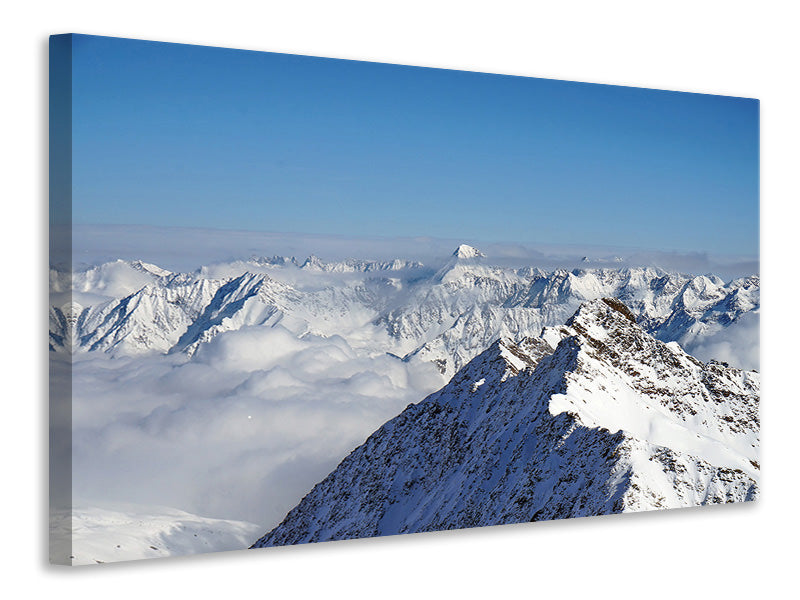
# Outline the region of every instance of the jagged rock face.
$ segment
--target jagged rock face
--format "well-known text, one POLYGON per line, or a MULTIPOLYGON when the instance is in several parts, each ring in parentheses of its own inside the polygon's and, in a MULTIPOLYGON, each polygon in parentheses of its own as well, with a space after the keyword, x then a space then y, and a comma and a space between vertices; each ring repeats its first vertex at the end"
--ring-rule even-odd
POLYGON ((706 365, 683 352, 677 344, 658 341, 635 323, 635 315, 617 299, 586 302, 563 326, 545 329, 540 338, 500 339, 462 368, 443 389, 404 411, 375 432, 294 508, 281 524, 253 545, 260 547, 689 506, 753 500, 758 492, 758 415, 759 375, 712 363, 706 365))

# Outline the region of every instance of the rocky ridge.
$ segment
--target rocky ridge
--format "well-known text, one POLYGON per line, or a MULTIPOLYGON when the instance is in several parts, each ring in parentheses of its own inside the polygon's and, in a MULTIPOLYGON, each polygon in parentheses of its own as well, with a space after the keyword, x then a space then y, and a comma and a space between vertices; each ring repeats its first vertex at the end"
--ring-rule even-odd
POLYGON ((538 338, 499 339, 463 367, 444 388, 409 408, 377 430, 294 508, 283 522, 253 545, 260 547, 702 505, 753 500, 758 496, 758 404, 760 381, 758 373, 700 361, 685 353, 678 344, 660 342, 636 323, 637 315, 617 299, 607 298, 585 302, 564 325, 545 329, 538 338))

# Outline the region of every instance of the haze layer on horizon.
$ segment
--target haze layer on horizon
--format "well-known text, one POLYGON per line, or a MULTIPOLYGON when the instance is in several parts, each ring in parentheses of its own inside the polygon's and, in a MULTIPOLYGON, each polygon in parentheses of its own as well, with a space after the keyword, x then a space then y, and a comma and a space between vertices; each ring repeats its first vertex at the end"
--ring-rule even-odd
POLYGON ((697 252, 664 251, 629 247, 505 242, 460 238, 409 237, 405 238, 365 237, 212 229, 109 225, 77 225, 72 228, 72 249, 73 263, 77 268, 117 260, 142 260, 173 271, 189 272, 206 265, 275 256, 295 257, 301 262, 312 254, 326 261, 336 261, 348 259, 387 260, 401 259, 418 261, 435 269, 447 261, 458 245, 466 243, 474 246, 486 255, 487 264, 509 267, 531 266, 546 269, 653 267, 690 274, 714 274, 726 279, 759 274, 759 257, 738 255, 719 255, 697 252))

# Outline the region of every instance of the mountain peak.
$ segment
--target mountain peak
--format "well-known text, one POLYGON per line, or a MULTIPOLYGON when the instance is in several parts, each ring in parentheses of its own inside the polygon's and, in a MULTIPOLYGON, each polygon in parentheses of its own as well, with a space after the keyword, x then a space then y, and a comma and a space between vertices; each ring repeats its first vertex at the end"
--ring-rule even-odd
POLYGON ((312 253, 303 263, 300 268, 308 270, 323 270, 325 264, 319 257, 312 253))
POLYGON ((566 325, 540 339, 499 340, 467 364, 444 387, 380 427, 319 484, 278 525, 253 545, 260 547, 700 505, 751 500, 758 496, 758 412, 759 376, 717 364, 704 365, 675 346, 664 345, 630 320, 629 311, 619 300, 604 298, 585 302, 566 325))
POLYGON ((138 260, 136 260, 129 263, 131 267, 139 271, 160 277, 164 277, 172 274, 171 272, 156 265, 138 260))
POLYGON ((475 248, 466 244, 462 244, 454 251, 453 256, 460 259, 466 259, 486 257, 484 254, 475 248))
POLYGON ((583 303, 570 319, 566 323, 567 327, 579 322, 587 323, 591 322, 606 321, 609 315, 616 315, 616 318, 622 317, 632 323, 636 324, 636 318, 633 312, 622 302, 619 299, 610 297, 603 297, 583 303))

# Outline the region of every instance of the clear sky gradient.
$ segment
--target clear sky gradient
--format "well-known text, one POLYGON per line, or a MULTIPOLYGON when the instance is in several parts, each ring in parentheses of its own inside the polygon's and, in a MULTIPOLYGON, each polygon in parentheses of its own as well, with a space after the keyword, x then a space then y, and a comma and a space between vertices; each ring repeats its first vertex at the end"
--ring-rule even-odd
POLYGON ((758 255, 758 170, 759 106, 757 100, 256 52, 73 35, 73 220, 80 224, 130 224, 218 228, 356 236, 424 236, 532 243, 593 244, 748 255, 758 255))

